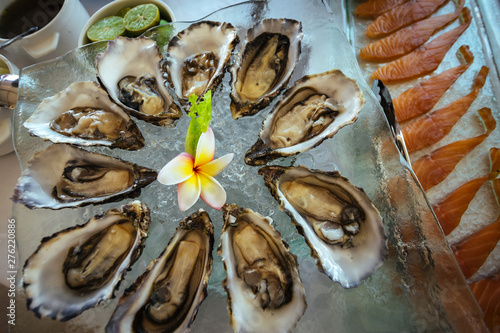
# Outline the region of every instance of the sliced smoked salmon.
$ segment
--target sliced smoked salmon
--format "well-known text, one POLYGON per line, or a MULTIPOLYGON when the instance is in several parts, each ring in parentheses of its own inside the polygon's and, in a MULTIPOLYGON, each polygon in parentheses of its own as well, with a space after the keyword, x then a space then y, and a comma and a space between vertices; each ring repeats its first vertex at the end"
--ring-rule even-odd
POLYGON ((490 277, 488 277, 476 282, 469 284, 470 288, 478 302, 484 313, 484 321, 486 325, 492 333, 496 333, 500 332, 500 272, 490 277))
POLYGON ((466 7, 461 10, 460 19, 461 24, 455 28, 438 36, 429 42, 419 47, 410 53, 396 60, 391 62, 376 70, 370 75, 371 79, 377 79, 381 80, 385 83, 408 80, 417 77, 433 72, 439 65, 448 51, 459 37, 470 25, 472 18, 469 9, 466 7))
POLYGON ((442 108, 427 114, 419 118, 404 126, 402 130, 407 149, 410 153, 433 144, 437 142, 446 136, 457 122, 466 112, 478 95, 486 80, 489 71, 488 67, 483 66, 479 72, 473 84, 472 90, 468 95, 464 96, 442 108))
POLYGON ((393 33, 388 36, 369 44, 360 50, 360 57, 366 60, 373 61, 386 61, 406 54, 425 43, 435 32, 458 18, 461 11, 464 5, 464 0, 460 0, 457 8, 455 12, 426 19, 393 33))
POLYGON ((457 57, 460 61, 460 65, 449 69, 426 80, 402 93, 393 100, 393 104, 395 111, 396 118, 400 123, 413 118, 419 115, 426 113, 432 109, 442 96, 457 79, 467 70, 474 60, 474 56, 470 51, 468 46, 462 45, 457 52, 457 57))
POLYGON ((365 33, 369 37, 374 38, 383 36, 420 20, 434 13, 437 9, 445 4, 449 0, 412 0, 391 9, 375 19, 372 23, 368 25, 365 33))
POLYGON ((387 11, 401 4, 410 1, 408 0, 369 0, 357 6, 354 10, 354 14, 360 17, 374 17, 378 16, 387 11))
POLYGON ((476 193, 483 184, 489 180, 495 179, 500 173, 500 149, 496 148, 490 148, 491 170, 489 174, 472 180, 462 185, 443 199, 443 200, 433 206, 433 210, 446 236, 453 231, 459 224, 462 216, 465 212, 476 193))
POLYGON ((500 214, 495 221, 467 237, 467 238, 452 246, 452 250, 463 273, 466 279, 468 279, 476 273, 496 246, 500 238, 500 214))
POLYGON ((443 181, 454 169, 457 164, 464 156, 470 152, 478 145, 483 142, 496 127, 496 122, 489 108, 483 108, 478 111, 479 115, 484 123, 486 129, 486 133, 476 137, 458 141, 452 143, 437 149, 431 153, 420 158, 412 163, 412 167, 423 189, 427 190, 443 181))

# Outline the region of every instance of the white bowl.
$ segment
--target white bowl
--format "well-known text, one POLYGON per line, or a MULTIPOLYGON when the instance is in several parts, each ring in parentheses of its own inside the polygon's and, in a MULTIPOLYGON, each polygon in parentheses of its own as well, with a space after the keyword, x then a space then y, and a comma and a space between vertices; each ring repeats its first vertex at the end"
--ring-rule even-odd
POLYGON ((78 46, 81 46, 90 43, 90 41, 87 37, 86 33, 90 26, 100 19, 110 16, 116 15, 122 8, 129 7, 134 7, 138 5, 151 3, 156 5, 159 9, 161 18, 166 20, 170 22, 174 22, 175 18, 173 13, 169 7, 163 1, 159 0, 116 0, 104 6, 94 13, 89 19, 83 28, 80 34, 78 41, 78 46))
MULTIPOLYGON (((0 107, 0 156, 6 155, 14 150, 12 139, 12 135, 11 122, 13 111, 9 109, 0 107)), ((18 74, 19 72, 17 67, 11 63, 8 59, 1 55, 0 56, 0 63, 1 67, 5 67, 4 64, 8 67, 9 73, 14 74, 18 74)))

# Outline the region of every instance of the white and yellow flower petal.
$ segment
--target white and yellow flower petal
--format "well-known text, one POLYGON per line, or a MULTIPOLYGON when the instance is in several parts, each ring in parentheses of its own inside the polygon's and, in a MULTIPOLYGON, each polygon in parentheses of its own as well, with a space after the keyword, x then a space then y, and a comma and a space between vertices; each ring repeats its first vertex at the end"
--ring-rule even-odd
POLYGON ((223 156, 208 163, 201 165, 197 168, 197 171, 204 173, 213 177, 217 175, 227 167, 232 160, 234 155, 235 154, 231 153, 223 156))
POLYGON ((194 205, 200 196, 201 190, 200 179, 196 173, 192 177, 181 183, 177 184, 178 198, 178 202, 180 211, 184 211, 188 209, 194 205))
POLYGON ((172 185, 180 183, 185 181, 191 177, 194 173, 194 158, 190 154, 186 153, 181 153, 165 165, 160 171, 157 178, 160 183, 167 185, 172 185))
POLYGON ((226 192, 220 184, 216 179, 210 176, 203 173, 199 173, 199 177, 201 186, 201 192, 200 197, 211 207, 215 209, 220 210, 223 205, 225 204, 226 200, 226 192))
POLYGON ((213 160, 215 152, 215 141, 214 134, 211 128, 208 127, 207 131, 201 134, 196 149, 195 164, 194 166, 195 168, 208 163, 213 160))

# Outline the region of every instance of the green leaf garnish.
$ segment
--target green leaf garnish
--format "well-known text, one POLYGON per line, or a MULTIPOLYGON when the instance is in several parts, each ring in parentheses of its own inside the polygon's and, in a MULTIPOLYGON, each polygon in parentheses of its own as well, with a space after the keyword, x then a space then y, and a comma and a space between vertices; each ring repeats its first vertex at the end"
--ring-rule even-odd
POLYGON ((189 153, 190 155, 195 156, 197 144, 200 137, 202 133, 206 132, 210 124, 211 118, 211 90, 208 90, 206 94, 203 96, 203 100, 198 103, 198 96, 193 94, 189 96, 189 101, 192 105, 190 111, 188 115, 191 119, 187 132, 185 142, 185 152, 189 153))

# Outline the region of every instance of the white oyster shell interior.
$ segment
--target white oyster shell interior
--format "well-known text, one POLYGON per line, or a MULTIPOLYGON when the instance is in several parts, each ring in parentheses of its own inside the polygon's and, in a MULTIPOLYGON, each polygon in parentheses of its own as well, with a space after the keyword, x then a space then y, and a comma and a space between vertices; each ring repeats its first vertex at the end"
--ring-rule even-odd
POLYGON ((104 300, 112 297, 115 288, 122 278, 122 276, 140 253, 140 246, 147 236, 149 225, 149 209, 139 201, 134 201, 121 208, 121 212, 116 209, 109 210, 103 216, 96 216, 83 225, 67 228, 43 240, 37 250, 27 259, 23 272, 23 281, 28 301, 29 309, 35 312, 40 317, 47 317, 63 321, 68 320, 78 315, 85 310, 95 306, 104 300), (71 248, 77 250, 90 238, 107 228, 124 221, 126 212, 134 210, 138 218, 144 218, 144 220, 133 220, 136 231, 135 238, 131 247, 116 267, 115 271, 104 285, 94 291, 84 292, 68 287, 63 270, 64 263, 71 248))
MULTIPOLYGON (((220 246, 218 251, 224 262, 227 273, 227 277, 223 284, 228 293, 228 309, 232 326, 235 332, 254 332, 267 333, 292 331, 303 314, 307 306, 305 299, 305 291, 300 279, 296 257, 289 252, 288 245, 284 243, 279 232, 274 229, 271 224, 271 218, 263 216, 249 209, 240 209, 235 205, 226 204, 223 209, 225 221, 220 246), (268 305, 263 309, 262 304, 263 295, 258 296, 239 273, 242 266, 247 266, 248 262, 239 262, 237 258, 242 256, 235 253, 242 250, 241 245, 237 244, 236 237, 240 240, 247 238, 249 250, 245 252, 247 257, 254 258, 270 255, 268 251, 273 252, 272 257, 260 259, 258 263, 252 263, 257 267, 262 266, 261 270, 254 273, 265 275, 266 279, 259 284, 261 289, 266 290, 263 286, 267 284, 267 291, 263 293, 273 293, 268 290, 275 290, 267 274, 274 279, 279 275, 281 280, 285 276, 290 289, 286 292, 287 301, 277 307, 268 305), (249 238, 269 242, 268 246, 255 244, 249 238), (244 237, 250 234, 261 235, 257 237, 244 237), (246 233, 248 226, 253 230, 246 233), (272 266, 278 263, 277 267, 272 266), (280 275, 280 271, 285 275, 280 275)), ((249 276, 253 276, 254 267, 244 269, 249 276)))

